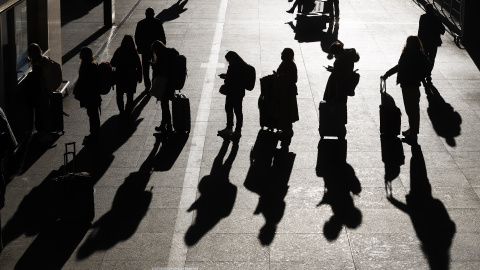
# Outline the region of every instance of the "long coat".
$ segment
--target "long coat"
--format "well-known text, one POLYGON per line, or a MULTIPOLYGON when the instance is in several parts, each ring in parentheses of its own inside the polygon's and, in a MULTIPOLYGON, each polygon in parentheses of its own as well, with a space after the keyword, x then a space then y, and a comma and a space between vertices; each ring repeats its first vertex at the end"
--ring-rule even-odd
POLYGON ((129 50, 123 47, 119 47, 115 52, 112 58, 111 63, 112 67, 116 67, 115 75, 116 79, 117 91, 124 93, 136 93, 136 88, 137 82, 141 82, 142 76, 142 66, 140 58, 136 50, 129 50))
POLYGON ((296 96, 297 94, 297 90, 296 83, 298 78, 297 75, 297 67, 293 61, 283 61, 280 65, 277 70, 277 77, 274 82, 274 87, 276 91, 276 101, 274 114, 277 119, 278 127, 280 130, 291 129, 291 123, 295 122, 299 120, 298 108, 296 96))

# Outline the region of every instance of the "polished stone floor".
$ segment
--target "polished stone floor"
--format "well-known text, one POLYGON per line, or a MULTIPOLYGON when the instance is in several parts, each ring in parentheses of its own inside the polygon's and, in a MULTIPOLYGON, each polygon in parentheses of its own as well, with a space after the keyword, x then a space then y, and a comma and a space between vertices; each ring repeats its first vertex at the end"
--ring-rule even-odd
MULTIPOLYGON (((422 9, 411 0, 340 0, 340 19, 337 25, 338 37, 348 48, 356 48, 361 58, 355 66, 362 75, 355 96, 349 99, 346 144, 330 138, 321 140, 318 131, 318 108, 329 73, 322 67, 334 64, 324 51, 332 37, 326 34, 306 40, 295 34, 295 15, 285 13, 292 3, 270 0, 189 0, 182 11, 174 1, 116 0, 116 26, 111 29, 102 29, 102 5, 93 5, 87 8, 71 7, 76 15, 63 23, 62 32, 65 78, 74 82, 78 74, 78 50, 85 45, 92 46, 98 61, 109 61, 124 35, 133 33, 146 8, 152 6, 157 13, 169 8, 169 21, 164 23, 168 46, 174 47, 188 58, 188 77, 183 91, 191 100, 192 130, 188 137, 177 136, 165 140, 152 135, 162 115, 158 103, 142 94, 143 84, 137 86, 136 106, 128 124, 120 123, 114 92, 102 97, 101 149, 84 148, 81 143, 88 130, 88 119, 85 111, 71 95, 64 98, 64 109, 70 116, 65 118, 65 134, 57 139, 55 147, 46 149, 7 186, 6 206, 2 211, 2 228, 8 228, 8 241, 0 257, 0 269, 273 269, 480 269, 480 119, 480 72, 466 51, 458 48, 448 32, 443 37, 431 78, 438 94, 428 100, 422 88, 419 147, 380 137, 380 76, 397 63, 407 36, 416 34, 422 9), (258 79, 254 90, 246 94, 243 105, 245 123, 238 146, 223 140, 215 134, 225 126, 224 97, 217 92, 222 80, 215 75, 226 72, 225 52, 233 49, 257 70, 257 78, 270 74, 281 63, 280 52, 287 47, 294 49, 299 79, 297 85, 300 120, 293 125, 295 133, 288 154, 275 149, 273 134, 260 130, 257 102, 260 92, 258 79), (53 170, 61 169, 65 142, 77 141, 77 170, 91 172, 94 182, 95 218, 91 228, 41 226, 41 218, 49 212, 43 192, 53 170), (393 198, 387 199, 385 182, 390 183, 393 198), (51 268, 37 268, 49 262, 51 268)), ((393 76, 387 80, 387 89, 402 112, 402 131, 408 127, 400 89, 393 76)))

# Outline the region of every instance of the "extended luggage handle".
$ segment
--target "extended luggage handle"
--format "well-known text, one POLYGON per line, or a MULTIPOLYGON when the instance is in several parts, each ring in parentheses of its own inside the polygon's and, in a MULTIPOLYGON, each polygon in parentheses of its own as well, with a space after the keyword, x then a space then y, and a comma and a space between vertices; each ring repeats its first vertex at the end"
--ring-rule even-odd
POLYGON ((75 173, 75 166, 76 148, 76 142, 72 142, 68 143, 65 143, 64 163, 65 176, 66 175, 75 173), (72 154, 72 169, 70 173, 67 168, 68 162, 68 155, 72 154), (73 151, 69 151, 68 148, 69 146, 73 146, 73 151))
POLYGON ((381 94, 385 94, 386 92, 386 79, 380 79, 380 92, 381 94))

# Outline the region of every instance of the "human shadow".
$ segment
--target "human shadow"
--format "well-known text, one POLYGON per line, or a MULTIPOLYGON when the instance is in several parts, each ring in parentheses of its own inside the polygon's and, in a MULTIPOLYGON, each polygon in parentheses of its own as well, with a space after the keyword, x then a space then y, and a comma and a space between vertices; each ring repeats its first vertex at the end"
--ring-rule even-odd
MULTIPOLYGON (((328 16, 316 14, 297 14, 296 19, 296 24, 291 21, 286 23, 291 27, 295 34, 294 39, 301 43, 306 42, 316 42, 320 41, 328 35, 330 35, 323 31, 323 30, 327 28, 326 25, 330 20, 328 16)), ((337 35, 338 37, 338 30, 337 35)))
POLYGON ((201 196, 188 208, 187 213, 196 210, 196 215, 194 223, 188 229, 184 238, 185 243, 189 246, 195 245, 200 239, 220 222, 220 220, 229 216, 233 208, 237 194, 237 187, 229 182, 229 174, 238 151, 238 144, 233 144, 230 152, 225 162, 223 160, 227 152, 230 142, 229 140, 224 140, 219 152, 215 158, 209 175, 204 176, 200 181, 198 185, 198 190, 201 196))
POLYGON ((380 136, 382 156, 382 160, 384 163, 385 171, 384 178, 385 186, 385 190, 388 197, 392 194, 392 181, 398 177, 400 173, 400 166, 404 165, 405 159, 403 145, 401 139, 393 135, 389 134, 381 134, 380 136))
POLYGON ((325 183, 325 189, 323 197, 317 206, 326 205, 330 205, 333 214, 328 221, 325 222, 323 229, 324 235, 328 241, 335 241, 338 237, 343 227, 356 228, 362 223, 362 213, 354 204, 352 195, 359 195, 362 189, 359 180, 356 176, 354 169, 346 161, 346 156, 347 144, 346 140, 321 139, 319 143, 318 148, 317 171, 317 176, 322 176, 325 183))
POLYGON ((16 166, 19 168, 14 169, 16 175, 21 175, 23 174, 45 154, 48 150, 53 148, 57 146, 55 142, 59 139, 60 135, 56 133, 51 133, 52 140, 50 140, 47 142, 43 142, 38 139, 38 133, 32 135, 27 138, 27 142, 24 147, 25 148, 21 153, 21 157, 18 157, 18 163, 16 166))
POLYGON ((188 139, 189 135, 188 133, 177 132, 173 136, 169 136, 166 140, 162 145, 158 153, 155 157, 154 167, 154 171, 167 171, 171 169, 175 163, 183 149, 188 139))
POLYGON ((265 224, 260 230, 258 238, 262 245, 270 245, 273 241, 278 225, 283 217, 286 205, 284 199, 287 194, 289 188, 288 184, 295 159, 296 154, 276 149, 278 141, 277 136, 272 132, 264 129, 260 130, 253 148, 250 155, 250 167, 244 185, 247 189, 259 195, 259 200, 256 208, 254 212, 255 215, 262 214, 265 219, 265 224))
POLYGON ((456 225, 450 218, 448 213, 442 202, 432 196, 432 189, 427 174, 424 157, 420 145, 412 145, 412 156, 410 162, 410 192, 406 197, 406 204, 397 200, 392 195, 388 199, 394 206, 409 215, 418 238, 421 242, 422 250, 427 258, 431 269, 449 269, 450 259, 450 249, 456 230, 456 225))
POLYGON ((185 6, 188 2, 188 0, 178 0, 178 2, 177 2, 167 9, 162 10, 156 17, 158 19, 163 22, 171 21, 176 19, 180 17, 180 13, 181 14, 187 10, 188 10, 185 6))
POLYGON ((77 0, 61 0, 61 6, 60 4, 61 12, 61 25, 63 26, 74 20, 81 18, 86 15, 92 10, 103 3, 103 0, 75 1, 77 0))
POLYGON ((96 221, 92 226, 92 230, 88 237, 78 251, 77 256, 78 259, 85 259, 98 250, 107 250, 111 248, 121 241, 128 239, 134 234, 147 212, 152 199, 152 192, 153 186, 148 190, 146 188, 153 172, 155 161, 155 156, 159 148, 161 138, 157 136, 155 143, 149 155, 142 164, 137 172, 132 172, 126 178, 124 182, 118 189, 113 200, 111 209, 96 221))
POLYGON ((108 31, 112 30, 111 29, 110 27, 104 26, 103 27, 99 29, 92 34, 73 48, 69 50, 69 51, 62 55, 62 64, 66 63, 79 54, 82 47, 88 46, 98 39, 99 38, 108 31))
MULTIPOLYGON (((76 172, 90 172, 92 185, 95 185, 108 169, 115 158, 114 153, 132 136, 143 119, 138 119, 139 115, 150 99, 150 97, 143 94, 137 97, 134 101, 135 107, 131 115, 131 122, 129 126, 124 128, 119 132, 120 121, 118 116, 114 116, 108 119, 101 127, 101 135, 100 142, 96 145, 90 145, 83 148, 77 154, 75 160, 68 163, 66 167, 71 167, 74 163, 76 172)), ((52 210, 56 207, 51 203, 60 194, 54 194, 51 186, 54 179, 64 174, 66 170, 65 165, 61 165, 57 170, 53 170, 40 184, 32 189, 22 200, 13 216, 7 221, 3 231, 3 242, 5 246, 22 235, 33 236, 43 231, 48 231, 54 221, 58 218, 52 210)))
POLYGON ((442 137, 446 140, 447 144, 453 147, 456 146, 455 138, 461 134, 461 129, 462 119, 459 113, 448 103, 444 99, 440 94, 437 88, 432 84, 428 84, 424 87, 427 94, 427 98, 429 105, 427 109, 428 114, 432 123, 434 129, 437 134, 442 137))

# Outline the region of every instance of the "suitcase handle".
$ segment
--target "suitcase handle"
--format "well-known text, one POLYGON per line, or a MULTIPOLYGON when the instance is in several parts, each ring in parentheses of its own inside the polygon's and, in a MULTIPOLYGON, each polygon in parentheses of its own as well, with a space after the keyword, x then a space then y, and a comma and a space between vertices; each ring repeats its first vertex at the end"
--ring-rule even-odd
POLYGON ((71 142, 69 143, 65 143, 64 163, 65 175, 71 174, 75 173, 75 166, 76 148, 76 142, 71 142), (67 168, 68 162, 68 155, 72 155, 72 169, 70 173, 67 168), (73 146, 73 151, 69 151, 69 146, 73 146))
POLYGON ((380 79, 380 92, 381 94, 385 94, 386 92, 386 80, 382 79, 380 79))

